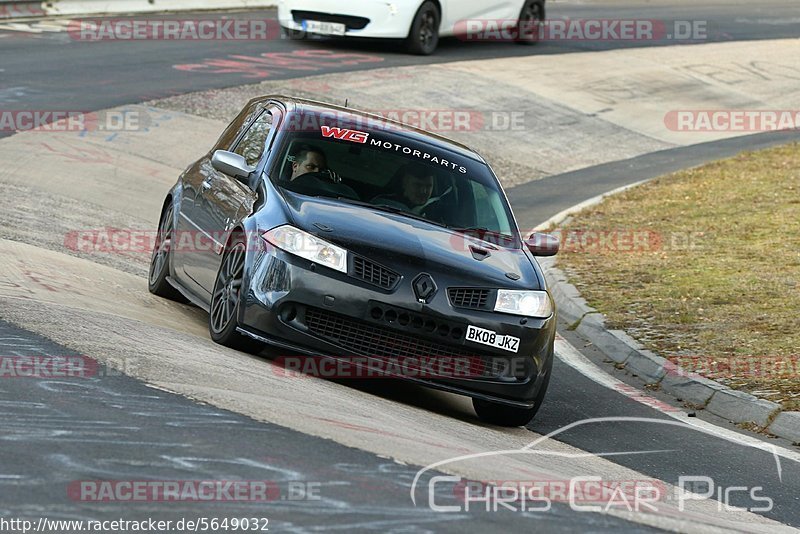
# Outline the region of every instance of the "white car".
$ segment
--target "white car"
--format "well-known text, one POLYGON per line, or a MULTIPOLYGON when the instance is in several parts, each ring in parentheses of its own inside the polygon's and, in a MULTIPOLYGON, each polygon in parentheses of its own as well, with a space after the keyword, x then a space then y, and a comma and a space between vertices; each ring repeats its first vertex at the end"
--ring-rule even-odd
POLYGON ((516 28, 534 28, 543 22, 545 17, 545 0, 278 0, 278 17, 285 34, 294 39, 299 39, 311 34, 317 35, 374 38, 405 39, 408 52, 424 55, 433 54, 438 44, 439 36, 462 35, 480 28, 494 29, 494 35, 501 35, 498 26, 510 40, 523 43, 535 43, 538 32, 509 32, 509 24, 516 28))

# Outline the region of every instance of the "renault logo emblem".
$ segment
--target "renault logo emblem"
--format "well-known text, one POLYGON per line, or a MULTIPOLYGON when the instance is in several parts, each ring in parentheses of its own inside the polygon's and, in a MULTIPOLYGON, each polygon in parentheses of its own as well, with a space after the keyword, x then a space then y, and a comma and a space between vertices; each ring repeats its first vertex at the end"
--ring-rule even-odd
POLYGON ((435 294, 437 290, 437 286, 431 276, 425 273, 423 273, 414 279, 413 283, 412 283, 415 295, 420 303, 428 303, 435 294))

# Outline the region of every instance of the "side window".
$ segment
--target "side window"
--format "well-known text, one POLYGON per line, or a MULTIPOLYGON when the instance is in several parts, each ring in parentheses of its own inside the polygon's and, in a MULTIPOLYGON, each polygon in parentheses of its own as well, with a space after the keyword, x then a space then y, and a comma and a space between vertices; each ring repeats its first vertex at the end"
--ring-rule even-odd
POLYGON ((266 141, 272 126, 273 117, 270 112, 266 111, 260 115, 250 127, 240 141, 234 152, 244 157, 248 165, 253 166, 259 162, 264 151, 266 141))

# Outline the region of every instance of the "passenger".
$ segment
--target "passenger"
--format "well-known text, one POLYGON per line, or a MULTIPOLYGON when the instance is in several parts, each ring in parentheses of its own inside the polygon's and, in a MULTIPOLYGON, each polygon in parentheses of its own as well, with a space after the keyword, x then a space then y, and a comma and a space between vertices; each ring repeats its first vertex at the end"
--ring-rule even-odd
POLYGON ((416 214, 420 214, 429 203, 433 191, 435 180, 433 173, 427 166, 417 163, 409 163, 399 169, 390 182, 390 187, 394 192, 388 195, 381 195, 372 200, 373 204, 387 203, 387 205, 400 204, 406 209, 416 214))

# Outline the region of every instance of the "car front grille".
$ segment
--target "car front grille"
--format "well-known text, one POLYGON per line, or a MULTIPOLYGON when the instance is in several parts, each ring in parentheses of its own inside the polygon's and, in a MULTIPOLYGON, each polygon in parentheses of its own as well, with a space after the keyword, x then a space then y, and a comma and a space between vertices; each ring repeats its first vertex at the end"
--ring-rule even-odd
POLYGON ((509 366, 508 358, 482 356, 462 347, 454 347, 426 340, 417 336, 374 325, 324 310, 308 307, 305 312, 305 323, 310 332, 320 338, 336 345, 354 355, 365 356, 387 360, 402 359, 404 367, 412 364, 414 359, 437 362, 435 368, 442 377, 466 377, 463 370, 468 368, 467 375, 472 378, 492 378, 502 376, 509 366))
POLYGON ((344 24, 348 30, 359 30, 365 28, 370 22, 369 18, 354 16, 334 14, 310 11, 292 10, 293 20, 300 25, 305 20, 311 20, 315 21, 344 24))
POLYGON ((478 309, 487 309, 490 290, 486 289, 466 288, 448 288, 448 294, 452 307, 478 309))
POLYGON ((369 301, 368 306, 369 314, 365 320, 387 327, 406 332, 413 336, 423 335, 436 336, 442 339, 451 338, 450 343, 462 341, 466 331, 465 324, 440 318, 435 318, 429 315, 386 304, 376 301, 369 301))
POLYGON ((351 271, 351 275, 373 285, 386 289, 392 289, 396 284, 400 277, 400 275, 381 265, 361 257, 357 256, 353 258, 353 263, 351 271))

